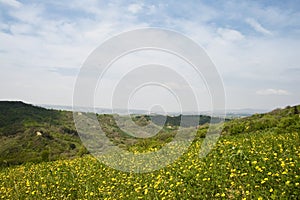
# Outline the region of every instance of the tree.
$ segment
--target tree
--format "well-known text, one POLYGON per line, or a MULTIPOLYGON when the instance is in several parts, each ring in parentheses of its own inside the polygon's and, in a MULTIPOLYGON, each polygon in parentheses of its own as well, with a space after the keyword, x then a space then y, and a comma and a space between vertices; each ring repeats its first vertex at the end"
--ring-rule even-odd
POLYGON ((297 106, 294 106, 294 114, 299 114, 299 110, 298 110, 297 106))

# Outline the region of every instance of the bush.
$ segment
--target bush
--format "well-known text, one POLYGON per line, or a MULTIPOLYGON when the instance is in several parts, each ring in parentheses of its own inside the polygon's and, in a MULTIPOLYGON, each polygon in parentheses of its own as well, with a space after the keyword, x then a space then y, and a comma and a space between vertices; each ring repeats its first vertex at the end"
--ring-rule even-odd
POLYGON ((42 161, 49 161, 49 151, 45 150, 41 152, 41 157, 42 161))

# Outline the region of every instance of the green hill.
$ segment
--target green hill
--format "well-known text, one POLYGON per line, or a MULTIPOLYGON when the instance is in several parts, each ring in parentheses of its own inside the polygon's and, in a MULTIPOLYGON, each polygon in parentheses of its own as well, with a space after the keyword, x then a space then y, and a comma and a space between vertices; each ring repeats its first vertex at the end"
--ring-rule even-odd
MULTIPOLYGON (((225 123, 222 136, 209 154, 203 158, 199 158, 199 152, 209 124, 199 125, 198 134, 188 151, 173 163, 157 171, 143 174, 127 173, 115 170, 103 164, 90 155, 85 155, 79 158, 71 159, 64 158, 77 157, 85 153, 73 125, 71 112, 50 110, 18 102, 0 102, 0 117, 1 121, 0 136, 0 153, 2 165, 16 164, 27 162, 21 165, 0 168, 0 198, 5 199, 298 199, 300 183, 300 136, 300 118, 299 114, 300 106, 287 107, 283 109, 277 109, 269 113, 261 114, 256 114, 250 117, 231 120, 225 123), (46 162, 38 161, 57 160, 46 162), (35 163, 27 161, 40 162, 35 163)), ((113 142, 121 147, 137 153, 146 149, 154 151, 152 147, 158 147, 170 141, 176 132, 177 125, 168 123, 156 136, 146 139, 135 139, 119 129, 113 119, 113 115, 98 115, 99 122, 113 142)), ((149 123, 149 116, 131 116, 136 123, 142 126, 149 123)), ((128 164, 126 160, 120 158, 120 164, 128 164)))
MULTIPOLYGON (((29 161, 34 162, 47 161, 72 158, 81 156, 88 153, 82 144, 74 125, 72 112, 48 109, 19 102, 2 101, 0 104, 0 166, 4 166, 24 163, 29 161)), ((226 122, 223 130, 222 135, 233 135, 245 133, 258 133, 264 131, 279 133, 293 132, 294 131, 299 132, 300 128, 300 123, 299 116, 300 106, 295 106, 282 109, 277 109, 269 113, 263 114, 257 114, 249 117, 236 119, 226 122)), ((170 142, 175 135, 180 122, 181 116, 167 116, 165 125, 161 131, 152 138, 144 139, 133 137, 119 128, 114 120, 116 116, 104 114, 97 115, 102 128, 110 139, 121 148, 131 151, 146 151, 153 148, 158 148, 168 142, 170 142)), ((195 121, 199 123, 198 138, 204 138, 210 121, 219 122, 219 118, 212 118, 208 116, 200 115, 201 116, 191 115, 186 117, 187 121, 181 126, 188 127, 195 121)), ((151 119, 155 123, 159 124, 164 117, 160 115, 155 115, 151 116, 145 115, 132 115, 131 119, 141 126, 147 125, 151 119)))
POLYGON ((85 149, 83 147, 75 129, 72 118, 73 117, 71 112, 63 111, 51 110, 26 104, 22 102, 9 102, 5 101, 0 103, 0 166, 14 164, 18 164, 30 161, 36 162, 69 158, 85 153, 85 149))
MULTIPOLYGON (((58 110, 48 109, 28 104, 18 101, 0 101, 0 166, 4 166, 16 164, 20 164, 26 162, 36 162, 71 158, 81 156, 88 153, 81 142, 74 125, 72 112, 58 110)), ((180 124, 181 116, 166 117, 166 124, 160 133, 150 140, 138 139, 131 136, 120 129, 114 121, 113 115, 101 114, 103 115, 97 115, 102 128, 110 139, 117 145, 126 149, 135 149, 139 146, 148 149, 154 146, 160 146, 167 142, 169 142, 176 133, 177 128, 180 124)), ((158 115, 151 116, 143 115, 134 115, 130 117, 140 126, 147 125, 151 119, 154 123, 159 123, 164 116, 158 115)), ((211 119, 209 116, 200 116, 193 115, 185 117, 188 119, 182 126, 187 127, 196 122, 200 124, 208 123, 211 119)), ((218 121, 218 118, 212 118, 216 121, 218 121)))
POLYGON ((223 130, 223 135, 232 135, 250 133, 257 133, 263 131, 267 131, 277 133, 286 133, 296 131, 294 132, 299 132, 300 128, 300 105, 296 106, 288 106, 283 109, 276 109, 268 113, 262 114, 256 114, 249 117, 235 119, 225 123, 223 130))
MULTIPOLYGON (((206 129, 207 125, 200 126, 199 131, 201 137, 197 137, 186 153, 173 163, 159 170, 148 173, 128 173, 116 170, 105 165, 89 154, 80 158, 68 160, 60 160, 48 162, 34 163, 27 163, 17 166, 0 168, 0 198, 5 199, 223 199, 254 199, 258 200, 269 199, 299 199, 300 193, 300 138, 298 106, 278 110, 265 114, 258 114, 251 117, 238 119, 226 122, 223 134, 209 154, 203 158, 198 157, 202 142, 202 130, 206 129)), ((108 124, 112 115, 100 115, 101 120, 108 130, 113 129, 114 123, 108 124)), ((117 161, 122 165, 128 165, 128 160, 121 158, 117 161)), ((154 161, 150 160, 151 164, 143 166, 144 168, 151 167, 154 161)), ((137 118, 138 123, 145 123, 144 119, 137 118)), ((141 147, 146 143, 139 143, 135 148, 141 147)), ((155 139, 146 140, 151 141, 160 144, 155 139)), ((175 147, 170 153, 178 151, 175 147)), ((166 139, 171 138, 168 133, 166 139)))

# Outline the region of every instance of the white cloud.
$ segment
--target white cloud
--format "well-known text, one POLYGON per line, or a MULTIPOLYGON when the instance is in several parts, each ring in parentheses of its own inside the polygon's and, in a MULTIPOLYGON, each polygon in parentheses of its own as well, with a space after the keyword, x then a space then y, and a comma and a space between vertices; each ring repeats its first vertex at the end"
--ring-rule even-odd
POLYGON ((246 21, 250 26, 256 30, 256 31, 265 35, 272 35, 272 32, 263 27, 262 25, 255 20, 251 18, 247 18, 246 21))
POLYGON ((143 7, 143 5, 139 4, 132 4, 128 6, 128 11, 134 14, 135 14, 141 11, 143 7))
POLYGON ((1 84, 0 91, 5 90, 3 86, 11 85, 6 93, 2 93, 0 98, 5 99, 18 99, 36 103, 60 104, 71 105, 72 101, 72 88, 76 78, 76 73, 71 73, 73 69, 76 72, 91 52, 93 50, 106 39, 119 32, 128 29, 147 25, 138 21, 134 18, 130 18, 129 13, 123 12, 128 8, 120 6, 110 7, 106 9, 92 9, 92 4, 87 8, 83 6, 73 7, 68 9, 74 10, 79 9, 89 13, 90 18, 81 17, 81 18, 69 20, 67 14, 58 19, 48 17, 47 12, 49 11, 45 4, 32 3, 22 5, 22 9, 7 8, 6 13, 15 20, 8 22, 4 21, 0 25, 0 68, 2 72, 0 75, 1 84), (42 90, 47 91, 47 95, 41 96, 42 90), (64 88, 61 86, 69 86, 64 88), (35 72, 33 77, 32 72, 35 72))
POLYGON ((16 8, 18 8, 22 6, 22 3, 18 2, 20 1, 14 0, 0 0, 0 3, 2 3, 10 6, 16 8))
MULTIPOLYGON (((290 99, 291 104, 299 99, 297 84, 294 82, 299 80, 296 73, 292 72, 283 74, 281 72, 290 67, 298 67, 300 62, 299 52, 300 48, 299 35, 292 35, 288 24, 299 30, 299 19, 300 14, 295 11, 291 12, 278 8, 270 7, 266 9, 259 4, 244 2, 238 5, 236 3, 228 4, 229 8, 222 9, 214 4, 210 5, 195 5, 191 3, 182 4, 173 2, 149 4, 145 1, 141 3, 130 4, 124 1, 115 1, 108 3, 102 3, 96 0, 81 1, 75 0, 71 4, 66 1, 38 2, 29 2, 23 5, 17 1, 0 0, 0 33, 0 67, 2 71, 0 75, 2 88, 0 90, 4 90, 4 86, 11 85, 9 92, 22 99, 22 87, 15 86, 13 82, 25 83, 42 87, 49 85, 54 81, 59 83, 48 91, 49 95, 44 95, 48 102, 55 101, 54 94, 62 90, 58 85, 73 84, 75 77, 68 76, 66 81, 61 74, 65 74, 63 70, 69 69, 79 69, 89 53, 106 39, 120 32, 135 28, 150 26, 161 27, 178 31, 190 37, 198 43, 203 46, 223 77, 227 93, 227 100, 229 107, 255 107, 259 104, 263 107, 275 107, 287 104, 286 99, 290 99), (40 69, 38 76, 43 77, 44 72, 49 74, 49 78, 37 82, 30 76, 30 72, 40 69), (273 37, 248 36, 245 24, 263 35, 273 35, 273 37), (248 101, 255 98, 257 94, 270 96, 262 96, 266 105, 260 104, 258 98, 254 101, 248 101), (259 90, 255 95, 255 88, 268 88, 270 84, 274 88, 283 88, 289 91, 275 89, 259 90), (14 72, 20 76, 19 72, 23 72, 25 79, 14 78, 14 72), (277 103, 273 95, 281 95, 282 101, 277 103), (10 21, 6 21, 5 14, 9 15, 10 21), (2 79, 11 73, 10 79, 2 79), (59 73, 49 73, 54 69, 59 73), (15 9, 20 5, 23 9, 15 9), (7 72, 3 72, 3 68, 7 68, 7 72), (61 8, 67 11, 61 13, 61 8), (294 94, 289 96, 283 95, 294 94), (281 35, 281 31, 285 33, 281 35)), ((35 97, 31 102, 38 101, 39 97, 35 97)), ((3 93, 0 97, 5 99, 7 95, 3 93)), ((66 99, 62 104, 71 104, 66 99)), ((29 96, 36 96, 27 90, 29 96)))
POLYGON ((16 35, 19 34, 26 34, 31 33, 35 30, 32 28, 33 27, 27 24, 23 24, 23 23, 21 24, 14 24, 9 27, 10 30, 12 34, 16 35))
POLYGON ((8 24, 0 23, 0 31, 3 31, 4 29, 4 31, 9 29, 9 25, 8 24))
POLYGON ((260 90, 256 91, 256 94, 261 95, 290 95, 290 92, 285 90, 279 89, 262 89, 264 90, 260 90))
POLYGON ((20 21, 24 23, 32 24, 36 24, 40 23, 41 19, 40 15, 42 14, 44 10, 43 6, 39 5, 35 5, 30 4, 22 6, 22 9, 15 10, 11 10, 9 11, 9 15, 20 21))
POLYGON ((236 30, 224 28, 218 28, 218 30, 217 31, 224 40, 235 41, 241 40, 244 39, 244 35, 238 31, 236 30))
POLYGON ((155 13, 157 9, 155 5, 149 5, 147 8, 148 10, 147 14, 150 15, 155 13))

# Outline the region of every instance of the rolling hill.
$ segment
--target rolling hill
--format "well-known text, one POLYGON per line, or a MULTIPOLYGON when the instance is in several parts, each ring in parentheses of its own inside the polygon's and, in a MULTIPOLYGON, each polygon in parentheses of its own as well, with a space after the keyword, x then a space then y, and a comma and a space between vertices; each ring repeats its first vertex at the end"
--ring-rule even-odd
MULTIPOLYGON (((48 109, 20 102, 1 101, 0 104, 0 166, 19 164, 26 162, 33 162, 48 161, 78 157, 88 153, 88 152, 82 144, 74 125, 72 112, 59 110, 48 109)), ((300 128, 300 123, 299 116, 300 106, 289 106, 283 109, 277 109, 271 112, 264 114, 256 114, 248 117, 230 120, 225 123, 222 135, 250 134, 265 131, 280 133, 292 132, 294 131, 299 132, 300 128)), ((159 147, 172 140, 176 133, 177 128, 180 123, 181 116, 167 117, 165 126, 158 134, 151 138, 147 139, 138 139, 131 136, 119 128, 113 119, 113 115, 109 114, 97 115, 102 128, 113 142, 121 148, 134 151, 138 149, 150 149, 154 147, 159 147)), ((218 118, 213 118, 204 115, 198 116, 195 115, 185 116, 192 121, 199 120, 198 137, 204 138, 210 121, 218 122, 218 118)), ((152 116, 144 115, 132 115, 131 117, 138 125, 143 126, 149 123, 150 118, 154 123, 159 121, 165 116, 157 115, 152 116)), ((182 125, 188 128, 191 124, 187 123, 182 125)))
MULTIPOLYGON (((68 111, 49 109, 24 103, 19 101, 0 101, 0 166, 19 164, 26 162, 36 162, 72 158, 80 156, 88 152, 82 144, 75 127, 73 119, 73 113, 68 111)), ((168 141, 174 136, 176 129, 180 124, 181 115, 172 117, 167 116, 166 121, 166 125, 160 134, 154 137, 153 141, 147 142, 141 139, 134 138, 118 128, 111 114, 97 115, 102 128, 113 142, 123 148, 127 148, 138 145, 142 143, 148 147, 155 145, 161 145, 168 141)), ((159 115, 152 116, 142 115, 132 115, 131 117, 138 125, 142 126, 149 123, 150 118, 155 122, 159 123, 163 116, 159 115)), ((208 123, 212 118, 208 116, 204 116, 189 115, 186 123, 181 125, 188 127, 192 124, 188 121, 194 122, 198 120, 199 124, 203 124, 208 123)), ((216 122, 219 118, 213 118, 216 122)))
MULTIPOLYGON (((106 165, 89 154, 78 158, 61 160, 60 157, 55 161, 35 163, 30 162, 20 165, 0 168, 0 198, 5 199, 260 199, 299 199, 300 175, 300 154, 299 105, 276 110, 265 114, 256 114, 250 117, 235 119, 225 123, 222 135, 213 148, 205 157, 198 157, 208 124, 199 125, 198 135, 188 149, 179 159, 160 169, 146 173, 131 173, 120 171, 106 165)), ((15 141, 15 145, 26 144, 30 141, 45 141, 46 146, 62 145, 57 140, 66 144, 70 144, 69 137, 63 140, 63 136, 72 136, 73 140, 76 136, 69 133, 64 129, 73 130, 68 120, 70 113, 62 111, 47 111, 42 108, 34 108, 35 112, 47 112, 52 113, 54 119, 60 120, 54 125, 43 120, 48 119, 45 114, 42 121, 40 116, 24 115, 19 121, 13 121, 9 122, 19 127, 19 131, 1 135, 1 149, 4 141, 15 141), (24 126, 22 118, 30 119, 41 126, 34 127, 24 126), (44 132, 39 135, 35 134, 44 127, 50 138, 43 138, 44 132), (24 143, 16 138, 26 135, 23 139, 24 143), (30 136, 32 128, 36 128, 30 136), (58 114, 55 119, 53 112, 58 114), (53 144, 48 141, 54 140, 53 144)), ((165 127, 163 132, 152 138, 141 140, 130 146, 129 150, 138 153, 141 149, 149 148, 156 152, 156 147, 171 139, 177 126, 165 127)), ((115 125, 111 119, 117 116, 107 115, 99 115, 99 120, 103 127, 114 142, 125 145, 132 139, 116 129, 115 125)), ((143 125, 148 123, 148 116, 133 116, 136 123, 143 125)), ((152 159, 149 163, 140 167, 147 169, 160 160, 152 159)), ((131 159, 120 158, 117 162, 121 165, 127 165, 131 159)), ((37 153, 30 145, 18 153, 30 152, 37 153)), ((18 107, 33 108, 18 102, 18 107)), ((168 152, 172 154, 178 151, 176 147, 168 152)), ((51 152, 52 156, 59 155, 51 152)), ((22 108, 14 113, 21 112, 22 108)), ((66 147, 64 152, 69 151, 66 147)))
POLYGON ((21 163, 31 161, 35 162, 62 159, 73 157, 86 153, 85 147, 83 147, 72 122, 72 113, 64 111, 51 110, 26 104, 22 102, 12 102, 4 101, 0 103, 0 165, 20 164, 21 163))

